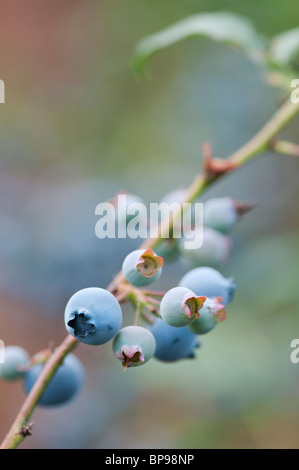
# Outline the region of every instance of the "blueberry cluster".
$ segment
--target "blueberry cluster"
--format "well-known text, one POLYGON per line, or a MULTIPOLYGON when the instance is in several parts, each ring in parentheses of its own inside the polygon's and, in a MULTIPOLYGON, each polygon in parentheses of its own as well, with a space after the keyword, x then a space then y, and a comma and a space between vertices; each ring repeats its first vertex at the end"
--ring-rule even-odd
POLYGON ((203 335, 215 328, 217 324, 226 318, 225 307, 232 299, 236 286, 231 278, 227 279, 215 269, 210 267, 200 267, 191 270, 181 279, 178 286, 171 289, 165 294, 161 301, 160 308, 160 312, 161 318, 154 322, 150 329, 154 336, 156 341, 156 346, 155 357, 160 360, 168 362, 186 358, 195 358, 194 349, 199 347, 200 343, 198 339, 198 335, 203 335))
MULTIPOLYGON (((203 206, 203 210, 202 245, 196 249, 186 249, 186 240, 193 239, 196 234, 196 230, 194 226, 194 215, 192 210, 190 220, 191 222, 190 231, 187 230, 180 238, 173 238, 165 239, 156 250, 158 255, 162 256, 165 260, 170 261, 176 259, 180 256, 186 265, 190 268, 201 266, 209 266, 218 268, 230 258, 233 245, 230 235, 237 223, 243 215, 254 206, 249 203, 236 201, 229 197, 211 198, 205 202, 203 206)), ((182 188, 165 195, 161 202, 165 202, 169 204, 176 203, 182 203, 186 198, 186 190, 182 188)))
MULTIPOLYGON (((109 290, 97 287, 90 287, 78 291, 68 301, 65 309, 64 318, 66 330, 79 342, 94 346, 102 345, 112 340, 113 353, 125 369, 142 365, 154 357, 160 361, 171 362, 186 358, 193 358, 195 349, 201 345, 198 336, 206 334, 215 328, 217 324, 226 318, 225 308, 232 299, 236 286, 232 278, 226 278, 210 264, 225 258, 223 254, 228 246, 227 235, 236 223, 239 217, 236 203, 231 198, 212 199, 206 203, 203 252, 200 254, 191 249, 189 255, 196 264, 202 264, 202 260, 206 261, 207 266, 196 267, 187 272, 177 285, 166 292, 145 289, 151 284, 159 279, 163 269, 164 259, 160 253, 165 250, 168 258, 179 252, 175 240, 161 240, 156 252, 149 248, 135 250, 128 254, 122 263, 122 277, 115 287, 109 290), (123 316, 120 302, 130 301, 136 310, 136 316, 134 325, 122 327, 123 316)), ((68 354, 59 366, 48 384, 39 401, 40 406, 55 406, 67 403, 76 397, 84 383, 84 369, 78 358, 72 354, 68 354)), ((5 362, 0 365, 0 377, 8 381, 23 378, 25 391, 27 395, 32 389, 43 369, 45 363, 51 352, 41 352, 31 358, 25 350, 17 346, 5 347, 5 362)), ((176 192, 175 197, 183 197, 176 192)))
MULTIPOLYGON (((203 335, 214 329, 217 324, 226 318, 225 307, 232 299, 236 286, 232 278, 225 278, 218 270, 205 266, 192 269, 180 280, 177 286, 162 294, 155 291, 144 291, 138 288, 135 301, 135 307, 138 303, 138 294, 142 293, 150 303, 154 301, 155 308, 150 308, 149 312, 155 317, 153 321, 147 316, 142 317, 147 323, 146 327, 136 326, 129 326, 121 329, 114 339, 113 345, 114 355, 120 360, 125 368, 144 364, 152 357, 167 362, 176 361, 180 359, 195 357, 194 349, 200 346, 198 335, 203 335), (159 301, 154 299, 155 294, 161 297, 159 301)), ((136 293, 135 288, 150 284, 160 277, 163 263, 163 259, 151 250, 136 250, 129 254, 123 262, 122 271, 128 283, 132 285, 132 293, 136 293)), ((139 297, 140 305, 148 308, 147 301, 139 297)))

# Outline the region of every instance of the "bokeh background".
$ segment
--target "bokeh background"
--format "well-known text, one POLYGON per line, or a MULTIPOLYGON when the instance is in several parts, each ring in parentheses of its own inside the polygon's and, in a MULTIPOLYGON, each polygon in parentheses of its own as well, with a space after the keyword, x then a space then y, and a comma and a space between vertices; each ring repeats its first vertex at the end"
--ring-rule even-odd
MULTIPOLYGON (((260 32, 269 36, 298 25, 299 1, 245 0, 178 0, 65 0, 37 1, 0 0, 0 77, 6 83, 6 103, 0 106, 0 335, 6 344, 19 344, 33 354, 53 341, 56 345, 64 338, 63 310, 68 299, 77 289, 96 285, 105 287, 120 267, 123 257, 138 244, 131 240, 98 240, 95 235, 95 206, 122 189, 138 194, 149 202, 155 202, 172 189, 188 184, 201 166, 201 142, 211 140, 215 155, 226 157, 251 137, 276 109, 280 102, 280 93, 266 84, 255 67, 237 51, 204 39, 189 40, 155 56, 148 81, 137 80, 132 73, 130 64, 133 48, 142 37, 196 12, 229 10, 250 17, 260 32)), ((258 206, 238 226, 233 235, 234 248, 231 260, 222 268, 222 272, 235 278, 238 288, 234 301, 229 307, 227 320, 203 340, 196 359, 167 364, 153 360, 145 366, 125 373, 111 353, 111 343, 98 347, 79 346, 76 353, 86 366, 86 382, 83 393, 73 404, 53 410, 37 409, 34 415, 34 433, 20 447, 27 448, 299 448, 299 366, 290 362, 291 340, 299 336, 299 239, 298 184, 299 162, 290 157, 268 153, 212 187, 205 196, 223 195, 257 202, 258 206)), ((0 382, 0 438, 4 436, 24 398, 22 383, 7 384, 0 382)), ((187 270, 179 261, 167 266, 159 284, 160 289, 172 288, 187 270)), ((298 119, 281 136, 298 142, 298 119)), ((125 310, 125 325, 132 321, 132 311, 125 310)))

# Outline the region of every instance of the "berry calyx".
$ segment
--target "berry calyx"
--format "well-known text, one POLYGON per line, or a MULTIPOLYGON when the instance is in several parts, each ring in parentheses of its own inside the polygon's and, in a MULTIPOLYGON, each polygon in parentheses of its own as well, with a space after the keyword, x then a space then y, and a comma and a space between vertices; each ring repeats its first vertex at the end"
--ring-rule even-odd
POLYGON ((176 287, 169 290, 164 296, 161 301, 160 308, 160 313, 163 320, 171 326, 180 327, 186 326, 197 318, 200 318, 200 311, 204 304, 206 299, 206 296, 197 296, 194 292, 187 288, 183 287, 176 287))
POLYGON ((205 303, 201 311, 201 315, 199 319, 197 319, 188 326, 191 332, 197 335, 205 334, 212 330, 219 322, 223 321, 226 317, 225 306, 221 302, 221 297, 217 298, 207 298, 205 303))
POLYGON ((163 266, 164 262, 162 257, 155 255, 155 254, 152 249, 148 249, 140 256, 140 260, 137 264, 137 270, 139 270, 145 278, 146 277, 150 278, 152 277, 156 274, 159 269, 163 266))
POLYGON ((135 250, 127 255, 123 263, 122 268, 123 273, 128 282, 135 286, 144 286, 150 284, 159 278, 161 274, 164 261, 162 257, 157 255, 152 249, 144 249, 146 250, 138 249, 140 250, 135 250))

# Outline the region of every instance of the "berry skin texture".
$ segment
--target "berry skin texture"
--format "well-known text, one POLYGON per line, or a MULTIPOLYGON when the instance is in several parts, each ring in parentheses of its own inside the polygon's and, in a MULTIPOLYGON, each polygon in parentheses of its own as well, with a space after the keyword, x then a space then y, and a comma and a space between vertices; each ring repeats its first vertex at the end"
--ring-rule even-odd
POLYGON ((207 298, 205 303, 202 308, 200 314, 200 318, 191 323, 189 326, 190 331, 196 335, 200 335, 205 334, 212 330, 219 322, 225 320, 226 314, 224 309, 224 305, 220 303, 222 298, 207 298))
POLYGON ((244 214, 252 209, 256 205, 248 203, 236 201, 229 197, 223 197, 221 198, 216 198, 210 199, 204 203, 204 224, 207 226, 225 234, 230 233, 239 220, 244 214))
POLYGON ((123 263, 122 268, 123 273, 125 277, 132 285, 137 286, 143 286, 148 285, 152 283, 159 278, 162 272, 162 267, 164 263, 163 258, 157 255, 153 250, 149 249, 138 249, 140 250, 135 250, 127 255, 123 263))
MULTIPOLYGON (((78 394, 82 388, 84 381, 85 374, 84 373, 84 369, 78 358, 72 354, 70 354, 64 358, 63 363, 55 373, 52 379, 43 394, 39 402, 39 405, 47 407, 48 406, 57 406, 72 402, 78 394)), ((28 395, 40 374, 43 368, 43 364, 36 364, 25 374, 24 385, 26 394, 28 395)))
POLYGON ((22 368, 30 364, 30 358, 27 352, 23 348, 16 346, 8 346, 4 348, 4 358, 5 362, 0 364, 0 377, 5 380, 12 381, 19 378, 23 376, 24 372, 22 372, 22 368))
MULTIPOLYGON (((201 247, 196 249, 184 249, 185 240, 184 236, 181 240, 181 251, 184 261, 186 261, 188 265, 192 267, 203 266, 207 266, 216 267, 228 261, 230 257, 232 246, 232 240, 228 236, 224 235, 209 227, 203 227, 203 242, 201 247)), ((186 237, 190 239, 191 235, 186 234, 186 237)))
POLYGON ((197 318, 200 318, 200 311, 206 299, 206 296, 197 297, 193 291, 184 287, 176 287, 169 290, 164 296, 161 301, 160 308, 160 313, 164 321, 168 324, 175 327, 182 327, 188 325, 197 318))
POLYGON ((156 344, 155 358, 161 361, 170 362, 176 361, 182 359, 191 358, 195 358, 194 349, 200 346, 197 336, 190 331, 187 327, 178 328, 169 325, 161 319, 158 319, 153 325, 149 327, 155 338, 156 344))
POLYGON ((221 303, 225 305, 232 301, 234 292, 237 287, 232 278, 225 278, 220 272, 213 268, 209 267, 200 267, 191 270, 185 274, 179 283, 179 285, 190 289, 195 292, 196 295, 205 295, 208 297, 221 297, 221 303))
POLYGON ((149 361, 154 356, 156 345, 154 336, 148 329, 138 326, 127 326, 129 327, 122 328, 114 339, 113 344, 113 350, 115 357, 121 360, 124 368, 142 365, 149 361))
POLYGON ((233 228, 238 221, 239 217, 236 205, 233 199, 226 197, 221 198, 214 198, 209 200, 205 202, 204 207, 204 224, 209 227, 223 233, 230 233, 233 228))
POLYGON ((106 343, 116 335, 121 326, 122 320, 122 310, 117 300, 111 293, 104 289, 95 287, 80 290, 71 297, 66 306, 65 313, 65 324, 67 331, 79 341, 91 345, 98 345, 106 343))

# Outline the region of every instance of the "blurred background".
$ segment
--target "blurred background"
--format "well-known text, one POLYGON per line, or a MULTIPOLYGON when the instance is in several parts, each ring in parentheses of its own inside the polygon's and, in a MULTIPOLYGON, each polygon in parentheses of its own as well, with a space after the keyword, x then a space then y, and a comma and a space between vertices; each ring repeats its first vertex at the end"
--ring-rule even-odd
MULTIPOLYGON (((226 157, 254 134, 280 104, 280 93, 266 84, 253 64, 237 51, 205 39, 196 39, 181 43, 157 55, 150 66, 151 74, 146 81, 137 80, 130 68, 132 52, 139 39, 193 13, 227 10, 249 16, 261 33, 270 36, 296 26, 299 13, 299 1, 245 0, 202 0, 104 0, 100 2, 77 0, 26 1, 0 0, 0 77, 6 84, 6 103, 0 106, 0 337, 6 345, 18 344, 33 354, 53 341, 58 345, 65 335, 63 312, 67 300, 76 290, 90 286, 105 287, 120 268, 124 256, 139 243, 131 240, 98 240, 95 235, 95 206, 121 190, 137 193, 148 202, 158 202, 166 192, 189 184, 201 165, 203 141, 210 140, 215 156, 226 157)), ((299 336, 299 238, 298 186, 299 162, 295 158, 267 153, 211 188, 204 196, 228 196, 257 202, 259 206, 242 220, 233 234, 234 248, 231 260, 222 269, 223 274, 233 276, 238 286, 234 301, 229 307, 227 320, 204 338, 196 359, 167 364, 154 360, 142 367, 122 373, 122 368, 111 352, 111 343, 98 347, 79 346, 76 353, 86 367, 86 382, 83 393, 70 405, 52 410, 38 408, 34 414, 33 436, 26 439, 21 448, 269 448, 298 447, 299 421, 299 366, 290 362, 291 340, 299 336)), ((4 437, 24 398, 22 383, 0 382, 0 439, 4 437)), ((156 289, 172 288, 187 270, 179 261, 168 265, 156 289)), ((298 143, 298 120, 294 120, 280 136, 298 143)), ((132 321, 132 311, 125 309, 124 325, 132 321)))

